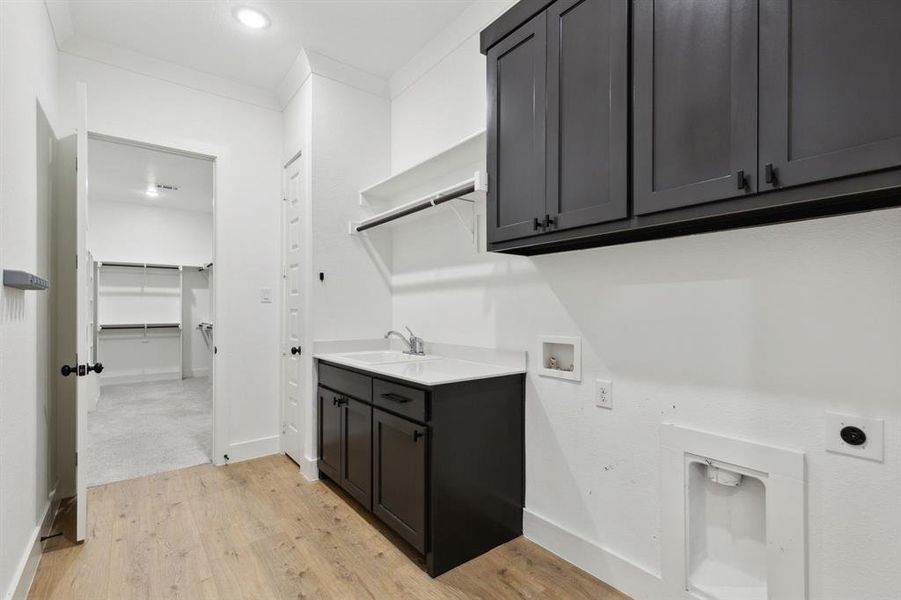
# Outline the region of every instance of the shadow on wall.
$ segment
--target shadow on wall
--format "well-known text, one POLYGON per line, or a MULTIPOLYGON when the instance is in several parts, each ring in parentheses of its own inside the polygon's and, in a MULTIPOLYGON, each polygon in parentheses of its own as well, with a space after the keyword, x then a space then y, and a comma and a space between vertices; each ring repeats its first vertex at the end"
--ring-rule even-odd
POLYGON ((891 211, 673 239, 534 258, 535 267, 583 338, 583 354, 606 370, 640 380, 730 387, 775 394, 816 397, 822 393, 822 385, 854 362, 856 378, 835 384, 847 386, 846 393, 859 396, 862 381, 885 382, 885 374, 895 372, 896 359, 901 353, 901 282, 896 275, 901 253, 896 237, 901 221, 901 211, 891 211))
POLYGON ((11 288, 5 288, 3 292, 3 301, 2 314, 3 322, 11 323, 22 321, 25 317, 25 291, 11 288))

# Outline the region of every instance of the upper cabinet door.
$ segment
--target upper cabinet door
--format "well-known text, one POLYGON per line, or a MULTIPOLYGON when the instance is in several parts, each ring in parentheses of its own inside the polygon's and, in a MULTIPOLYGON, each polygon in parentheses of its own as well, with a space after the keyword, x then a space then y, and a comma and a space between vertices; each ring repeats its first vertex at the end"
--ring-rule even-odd
POLYGON ((545 16, 542 12, 489 50, 487 56, 488 74, 488 124, 487 137, 489 188, 487 200, 488 213, 487 224, 489 242, 496 242, 522 237, 536 233, 538 220, 545 216, 545 103, 546 67, 545 16))
POLYGON ((869 0, 865 2, 808 0, 761 0, 760 22, 760 189, 764 190, 901 166, 901 34, 898 29, 901 18, 901 3, 896 0, 869 0))
POLYGON ((634 3, 634 203, 637 215, 741 196, 755 191, 758 187, 754 176, 757 171, 757 49, 758 21, 756 0, 644 0, 634 3))
POLYGON ((625 218, 628 211, 628 0, 559 0, 547 10, 547 182, 546 203, 549 229, 566 229, 625 218))

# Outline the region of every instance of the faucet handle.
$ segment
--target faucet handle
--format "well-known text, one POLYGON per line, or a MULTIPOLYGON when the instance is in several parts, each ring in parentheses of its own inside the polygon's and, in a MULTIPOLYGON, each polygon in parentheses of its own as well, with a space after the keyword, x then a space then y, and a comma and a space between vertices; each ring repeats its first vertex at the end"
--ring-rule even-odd
POLYGON ((421 337, 416 336, 412 330, 409 327, 405 326, 406 330, 410 333, 410 349, 412 354, 423 355, 424 353, 424 342, 421 337))

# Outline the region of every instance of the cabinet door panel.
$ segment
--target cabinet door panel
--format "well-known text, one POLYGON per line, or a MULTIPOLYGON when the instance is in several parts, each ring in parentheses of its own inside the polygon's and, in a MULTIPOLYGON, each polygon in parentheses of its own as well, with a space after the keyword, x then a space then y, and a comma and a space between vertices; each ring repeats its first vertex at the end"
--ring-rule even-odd
POLYGON ((318 390, 319 408, 319 457, 318 466, 321 471, 336 482, 340 482, 341 464, 341 409, 337 403, 337 395, 321 386, 318 390))
POLYGON ((427 428, 376 409, 373 412, 373 451, 374 455, 373 512, 420 552, 425 552, 426 469, 427 443, 427 428))
POLYGON ((760 111, 760 173, 762 189, 800 184, 882 169, 901 166, 901 36, 897 30, 901 18, 901 3, 894 0, 870 0, 863 2, 808 0, 761 0, 760 111), (774 182, 765 183, 767 163, 776 168, 774 182))
POLYGON ((352 399, 345 399, 342 414, 342 440, 341 483, 342 487, 362 504, 371 510, 371 455, 372 447, 371 438, 372 416, 372 407, 352 399))
POLYGON ((636 214, 643 214, 740 196, 756 190, 757 152, 757 0, 648 0, 634 3, 634 201, 636 214))
POLYGON ((534 221, 545 214, 545 79, 546 71, 545 16, 543 12, 488 51, 488 129, 487 133, 489 188, 487 201, 489 241, 500 241, 526 236, 535 233, 534 221))
POLYGON ((627 0, 559 0, 547 10, 547 190, 546 197, 547 213, 555 217, 555 229, 566 229, 628 217, 628 5, 627 0))

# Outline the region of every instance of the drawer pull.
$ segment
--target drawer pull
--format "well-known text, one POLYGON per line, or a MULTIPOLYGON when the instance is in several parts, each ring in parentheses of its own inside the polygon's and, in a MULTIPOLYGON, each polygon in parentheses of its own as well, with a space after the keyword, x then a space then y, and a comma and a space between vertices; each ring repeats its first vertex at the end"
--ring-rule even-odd
POLYGON ((407 403, 411 401, 411 398, 406 397, 398 394, 387 392, 389 393, 382 393, 381 396, 384 399, 399 403, 407 403))
POLYGON ((414 430, 413 433, 413 441, 416 442, 422 437, 424 437, 424 433, 418 430, 414 430))

